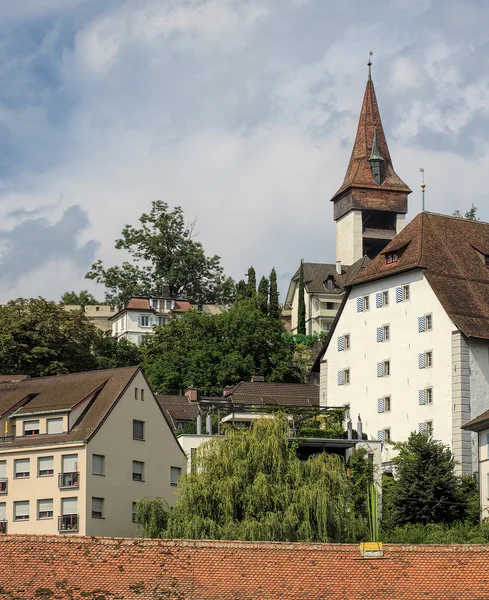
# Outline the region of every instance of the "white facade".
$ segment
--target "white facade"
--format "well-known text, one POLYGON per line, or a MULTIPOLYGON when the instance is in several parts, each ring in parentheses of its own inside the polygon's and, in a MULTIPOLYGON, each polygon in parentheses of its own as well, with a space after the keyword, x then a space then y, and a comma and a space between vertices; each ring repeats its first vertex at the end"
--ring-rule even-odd
MULTIPOLYGON (((320 404, 324 406, 349 406, 354 421, 357 414, 361 415, 364 430, 371 438, 381 440, 406 441, 412 431, 429 430, 435 438, 452 447, 456 458, 460 463, 458 470, 468 474, 477 468, 477 441, 471 433, 460 431, 460 425, 489 408, 489 374, 488 345, 486 341, 466 339, 455 327, 420 269, 404 273, 356 286, 351 291, 321 364, 320 404), (420 331, 420 322, 425 324, 424 331, 420 331), (408 292, 403 291, 403 286, 409 286, 408 292), (388 305, 383 303, 388 296, 388 305)), ((383 462, 388 463, 392 458, 392 452, 387 445, 383 462)))
MULTIPOLYGON (((311 293, 304 289, 304 297, 306 312, 306 334, 311 335, 327 332, 329 331, 341 304, 342 295, 336 294, 329 294, 325 289, 324 293, 311 293)), ((291 333, 296 334, 298 322, 298 310, 297 312, 299 292, 298 285, 295 288, 290 315, 291 321, 291 333)))
POLYGON ((153 327, 163 324, 168 320, 174 307, 174 300, 167 300, 168 304, 163 304, 157 307, 158 313, 156 314, 147 310, 127 309, 121 311, 119 315, 115 315, 112 321, 112 336, 118 339, 126 339, 137 345, 141 343, 145 336, 151 335, 153 331, 153 327))
POLYGON ((488 518, 489 516, 489 428, 478 433, 478 447, 479 469, 479 481, 480 501, 481 519, 488 518))

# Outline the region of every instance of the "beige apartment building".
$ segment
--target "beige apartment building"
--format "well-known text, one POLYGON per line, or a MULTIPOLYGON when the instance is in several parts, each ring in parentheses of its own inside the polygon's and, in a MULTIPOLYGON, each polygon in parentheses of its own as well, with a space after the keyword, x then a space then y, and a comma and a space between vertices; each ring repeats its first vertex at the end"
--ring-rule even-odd
POLYGON ((173 506, 177 479, 186 470, 186 458, 163 414, 141 370, 137 367, 131 367, 0 383, 0 427, 4 435, 0 440, 0 532, 20 534, 48 534, 133 537, 137 535, 137 527, 133 517, 133 506, 139 498, 162 496, 173 506))

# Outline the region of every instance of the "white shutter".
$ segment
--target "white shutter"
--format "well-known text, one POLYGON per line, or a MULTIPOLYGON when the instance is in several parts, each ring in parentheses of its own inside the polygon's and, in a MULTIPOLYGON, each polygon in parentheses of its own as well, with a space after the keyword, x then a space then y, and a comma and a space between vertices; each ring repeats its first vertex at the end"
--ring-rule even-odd
POLYGON ((425 389, 421 389, 423 390, 419 390, 418 395, 418 404, 421 405, 425 405, 426 402, 425 397, 425 389))
POLYGON ((426 425, 425 423, 419 423, 418 426, 418 432, 421 433, 425 433, 426 425))
POLYGON ((103 511, 103 498, 92 497, 92 512, 101 513, 102 515, 103 511))
POLYGON ((398 303, 403 301, 403 294, 402 287, 398 286, 400 287, 396 287, 396 292, 395 290, 396 298, 396 302, 398 303))
POLYGON ((382 342, 383 340, 383 332, 382 327, 377 327, 376 332, 376 341, 378 342, 382 342))
POLYGON ((6 461, 4 460, 2 461, 0 461, 0 478, 5 478, 6 476, 6 461))
POLYGON ((44 512, 53 511, 53 500, 51 499, 46 499, 44 500, 39 500, 38 503, 38 511, 39 513, 44 512))
POLYGON ((50 456, 51 457, 40 457, 39 460, 39 471, 46 470, 54 470, 54 458, 50 456))
POLYGON ((418 365, 419 369, 425 369, 426 357, 425 353, 420 353, 418 356, 418 365))
POLYGON ((0 503, 0 521, 5 520, 6 518, 6 503, 4 502, 2 503, 0 503))
POLYGON ((29 501, 16 501, 18 502, 14 502, 14 516, 15 518, 20 517, 24 517, 29 516, 29 501))
POLYGON ((68 515, 77 514, 77 498, 75 497, 73 498, 63 498, 62 501, 62 514, 64 515, 68 515))
POLYGON ((384 431, 382 430, 378 430, 377 433, 377 440, 383 442, 384 440, 384 431))
POLYGON ((78 454, 74 454, 72 455, 64 455, 62 458, 62 473, 68 473, 75 472, 79 469, 77 469, 78 454))
POLYGON ((143 463, 138 461, 133 461, 133 473, 139 474, 142 475, 143 473, 143 463))
POLYGON ((382 294, 381 292, 377 292, 376 295, 376 307, 378 308, 382 307, 382 294))
POLYGON ((56 434, 63 433, 63 418, 54 418, 52 419, 47 419, 47 433, 50 434, 56 434))
POLYGON ((381 362, 377 363, 377 377, 383 377, 383 364, 384 363, 381 362))
POLYGON ((22 473, 30 472, 30 459, 26 458, 28 459, 16 459, 14 463, 15 465, 15 475, 22 473))
POLYGON ((29 430, 35 430, 39 429, 39 420, 31 420, 29 421, 24 421, 24 431, 29 430))
POLYGON ((343 351, 344 349, 344 336, 338 336, 337 341, 337 345, 338 351, 343 351))
POLYGON ((344 374, 343 370, 339 370, 341 371, 338 371, 338 385, 343 385, 343 382, 344 374))
POLYGON ((384 398, 382 397, 383 398, 378 398, 377 403, 378 413, 383 413, 384 411, 384 398))

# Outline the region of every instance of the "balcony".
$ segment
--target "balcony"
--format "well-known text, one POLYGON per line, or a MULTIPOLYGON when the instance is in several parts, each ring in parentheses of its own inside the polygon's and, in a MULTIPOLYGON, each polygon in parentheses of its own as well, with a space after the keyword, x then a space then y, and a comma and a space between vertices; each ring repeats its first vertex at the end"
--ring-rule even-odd
POLYGON ((79 516, 75 514, 71 514, 67 515, 63 515, 58 517, 58 531, 78 531, 79 527, 79 516))
POLYGON ((0 439, 0 443, 12 442, 15 439, 14 436, 1 436, 0 439))
POLYGON ((58 473, 58 488, 79 488, 79 472, 69 472, 65 473, 58 473))
POLYGON ((316 315, 320 317, 334 318, 336 315, 338 311, 340 305, 338 303, 338 308, 330 309, 322 308, 318 308, 316 312, 316 315))
POLYGON ((5 520, 0 520, 0 534, 6 534, 7 532, 7 521, 5 520))
POLYGON ((0 494, 7 494, 8 488, 8 480, 5 476, 4 478, 0 478, 0 494))

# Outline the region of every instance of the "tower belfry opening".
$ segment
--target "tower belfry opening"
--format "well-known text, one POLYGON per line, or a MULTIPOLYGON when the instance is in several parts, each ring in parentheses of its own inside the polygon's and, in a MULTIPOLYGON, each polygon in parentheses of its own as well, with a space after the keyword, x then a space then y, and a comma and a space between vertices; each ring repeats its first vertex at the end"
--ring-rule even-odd
POLYGON ((343 184, 333 197, 336 228, 336 259, 349 266, 366 255, 373 259, 404 227, 407 210, 407 198, 411 190, 399 177, 394 170, 383 128, 371 74, 371 63, 369 59, 369 73, 353 149, 343 184))

